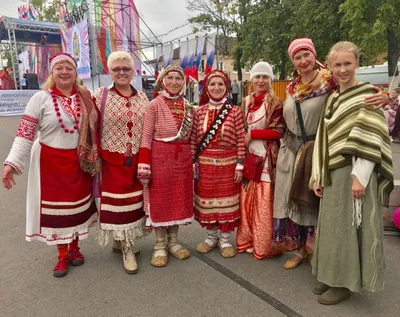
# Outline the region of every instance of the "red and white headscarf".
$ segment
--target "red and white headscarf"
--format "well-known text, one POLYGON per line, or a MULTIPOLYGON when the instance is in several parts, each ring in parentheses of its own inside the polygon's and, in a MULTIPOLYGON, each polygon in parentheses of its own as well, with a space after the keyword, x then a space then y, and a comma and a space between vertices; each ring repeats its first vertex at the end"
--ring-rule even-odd
POLYGON ((180 96, 185 93, 186 89, 185 74, 183 70, 179 65, 175 65, 171 64, 162 70, 157 79, 155 88, 154 93, 154 97, 157 97, 160 92, 164 97, 172 99, 178 98, 180 96), (173 94, 166 88, 165 83, 165 78, 168 74, 174 72, 178 73, 183 79, 183 83, 182 86, 180 90, 177 94, 173 94))
POLYGON ((50 58, 50 67, 52 71, 53 69, 53 68, 57 63, 64 62, 64 61, 69 62, 76 70, 77 66, 77 63, 73 56, 67 53, 58 53, 50 58))
POLYGON ((213 69, 203 80, 203 89, 200 98, 199 106, 200 104, 200 106, 208 103, 211 98, 214 102, 218 102, 221 101, 228 96, 229 86, 229 81, 228 77, 226 73, 220 70, 216 69, 213 69), (225 91, 223 96, 217 100, 216 99, 211 97, 210 92, 209 94, 208 86, 212 79, 217 77, 222 78, 225 84, 225 91))

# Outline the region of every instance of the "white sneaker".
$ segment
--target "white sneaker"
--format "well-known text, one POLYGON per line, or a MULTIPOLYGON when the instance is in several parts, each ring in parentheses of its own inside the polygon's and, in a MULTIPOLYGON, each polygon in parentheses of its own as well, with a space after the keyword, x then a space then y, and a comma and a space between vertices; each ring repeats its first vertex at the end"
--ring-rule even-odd
POLYGON ((122 250, 123 258, 123 263, 125 270, 128 274, 133 274, 137 273, 138 269, 138 267, 135 255, 133 249, 128 247, 124 247, 122 250))
POLYGON ((254 253, 253 252, 253 248, 249 248, 245 250, 247 251, 246 252, 250 254, 254 253))

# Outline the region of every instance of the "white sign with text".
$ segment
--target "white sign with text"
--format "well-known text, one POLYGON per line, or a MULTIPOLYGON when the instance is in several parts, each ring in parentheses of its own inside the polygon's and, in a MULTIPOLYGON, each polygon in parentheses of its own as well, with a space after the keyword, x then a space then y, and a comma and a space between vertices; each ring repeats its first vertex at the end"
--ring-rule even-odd
POLYGON ((41 90, 0 90, 0 116, 22 115, 29 100, 34 94, 41 90))

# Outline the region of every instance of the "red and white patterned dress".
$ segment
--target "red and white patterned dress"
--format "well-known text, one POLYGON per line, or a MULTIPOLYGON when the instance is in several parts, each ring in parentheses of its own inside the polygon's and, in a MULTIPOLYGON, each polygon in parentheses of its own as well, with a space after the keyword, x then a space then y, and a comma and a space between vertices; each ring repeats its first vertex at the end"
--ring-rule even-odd
POLYGON ((56 98, 60 116, 57 115, 51 94, 47 91, 42 91, 35 94, 28 103, 17 131, 16 137, 11 150, 4 164, 11 165, 18 173, 22 174, 27 160, 31 155, 28 181, 27 196, 27 207, 26 240, 30 241, 35 240, 43 241, 49 245, 70 243, 77 236, 81 239, 86 238, 88 234, 88 228, 97 217, 95 204, 91 195, 91 187, 92 177, 81 170, 77 153, 78 139, 79 133, 66 133, 59 122, 60 118, 67 128, 73 128, 75 121, 72 111, 76 110, 77 106, 74 101, 74 94, 69 98, 62 96, 60 92, 56 98), (35 141, 37 130, 38 137, 35 141), (71 108, 67 107, 66 102, 71 108))
MULTIPOLYGON (((216 227, 223 232, 228 232, 233 231, 238 225, 240 217, 240 194, 241 184, 235 184, 234 179, 236 169, 242 167, 245 154, 244 138, 245 134, 243 115, 239 107, 233 107, 211 142, 202 153, 198 156, 199 168, 199 178, 195 183, 194 194, 195 192, 195 204, 194 211, 196 220, 204 227, 211 229, 216 227)), ((193 122, 193 129, 190 141, 192 152, 194 155, 198 145, 220 111, 223 104, 215 105, 210 103, 196 109, 193 122)))
POLYGON ((147 227, 164 228, 176 225, 187 224, 192 221, 193 213, 193 180, 192 157, 189 142, 189 138, 192 125, 192 106, 182 97, 175 99, 169 99, 161 95, 152 101, 146 111, 141 145, 139 154, 139 167, 138 171, 139 177, 151 178, 149 185, 149 197, 147 227))
POLYGON ((100 209, 99 216, 99 243, 104 246, 110 240, 124 241, 129 245, 133 245, 136 238, 143 236, 144 232, 145 216, 143 209, 143 188, 137 177, 138 154, 142 133, 144 114, 149 102, 145 94, 132 88, 132 94, 129 98, 124 96, 115 88, 111 86, 107 88, 100 88, 95 92, 96 104, 100 110, 102 119, 100 140, 102 164, 100 209), (108 88, 108 93, 103 99, 104 90, 108 88))

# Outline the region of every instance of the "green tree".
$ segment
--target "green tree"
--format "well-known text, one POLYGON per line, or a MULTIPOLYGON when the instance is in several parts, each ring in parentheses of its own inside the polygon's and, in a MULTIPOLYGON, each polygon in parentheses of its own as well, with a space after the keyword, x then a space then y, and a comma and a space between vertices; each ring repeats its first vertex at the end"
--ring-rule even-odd
MULTIPOLYGON (((342 25, 349 30, 349 35, 350 39, 357 43, 360 48, 362 53, 363 61, 369 63, 375 63, 378 55, 384 52, 388 51, 388 64, 389 76, 392 76, 395 72, 396 67, 399 54, 400 28, 400 0, 347 0, 340 6, 340 10, 344 15, 342 21, 342 25)), ((397 70, 395 76, 399 75, 397 70)))
POLYGON ((279 79, 285 79, 289 67, 287 49, 290 40, 293 36, 291 32, 292 24, 291 16, 293 12, 293 8, 287 0, 264 0, 252 5, 246 22, 243 27, 243 32, 245 35, 243 43, 243 60, 253 64, 260 60, 265 60, 273 65, 276 73, 279 73, 279 79))
POLYGON ((244 27, 246 36, 244 54, 244 60, 253 63, 261 59, 268 61, 273 65, 281 80, 285 79, 294 69, 287 54, 287 49, 290 42, 293 38, 300 37, 308 37, 312 38, 318 54, 318 58, 323 62, 331 46, 338 41, 345 37, 346 31, 341 25, 342 13, 338 13, 339 6, 345 0, 305 0, 301 1, 293 0, 263 0, 253 5, 247 22, 244 27))
POLYGON ((320 61, 324 62, 330 48, 337 42, 347 38, 347 31, 345 27, 340 24, 343 17, 343 13, 338 11, 341 4, 345 2, 345 0, 304 0, 300 2, 299 1, 291 0, 291 5, 295 6, 298 2, 296 9, 293 12, 291 18, 292 22, 291 31, 293 38, 302 36, 309 37, 312 39, 317 51, 317 57, 320 61))
POLYGON ((193 25, 193 33, 204 32, 209 32, 216 29, 221 32, 221 36, 218 37, 218 46, 216 49, 223 55, 227 55, 231 54, 234 61, 235 68, 238 72, 238 78, 240 82, 242 79, 242 74, 241 70, 243 65, 242 59, 243 55, 243 49, 242 42, 244 38, 244 35, 242 27, 246 23, 251 6, 254 1, 250 0, 187 0, 187 9, 193 12, 198 12, 199 14, 189 19, 189 20, 193 25), (229 52, 228 41, 230 37, 235 37, 237 41, 231 52, 229 52))
POLYGON ((52 22, 59 22, 59 0, 30 0, 29 3, 34 7, 38 14, 37 20, 39 21, 52 22))

